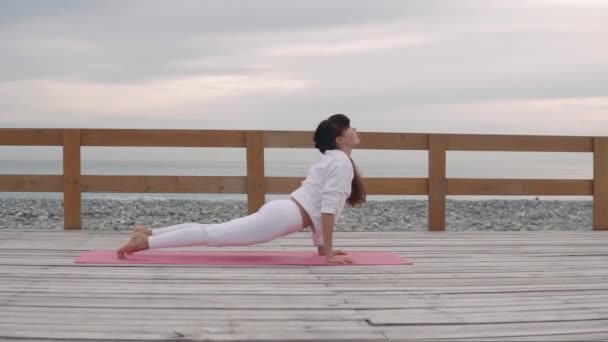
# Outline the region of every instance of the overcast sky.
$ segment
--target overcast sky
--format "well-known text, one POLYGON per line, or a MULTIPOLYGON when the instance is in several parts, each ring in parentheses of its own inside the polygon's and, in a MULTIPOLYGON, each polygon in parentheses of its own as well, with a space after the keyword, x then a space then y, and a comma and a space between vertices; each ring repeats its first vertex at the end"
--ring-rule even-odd
POLYGON ((358 130, 366 131, 506 133, 608 135, 608 0, 575 0, 381 1, 377 0, 267 1, 234 0, 200 1, 126 1, 0 0, 0 127, 214 128, 312 130, 322 118, 337 112, 349 114, 358 130))

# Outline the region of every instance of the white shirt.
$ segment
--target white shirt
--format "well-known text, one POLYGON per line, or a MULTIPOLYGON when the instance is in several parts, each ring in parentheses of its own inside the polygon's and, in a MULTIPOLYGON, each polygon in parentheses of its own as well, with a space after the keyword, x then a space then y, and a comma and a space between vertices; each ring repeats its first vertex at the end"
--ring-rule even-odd
POLYGON ((321 213, 328 213, 335 214, 335 220, 336 222, 343 211, 347 199, 351 193, 351 186, 354 175, 353 165, 348 155, 339 149, 327 150, 321 158, 309 169, 307 177, 298 189, 291 193, 291 197, 298 201, 306 211, 310 217, 312 222, 312 237, 314 246, 319 247, 323 246, 323 239, 321 213))

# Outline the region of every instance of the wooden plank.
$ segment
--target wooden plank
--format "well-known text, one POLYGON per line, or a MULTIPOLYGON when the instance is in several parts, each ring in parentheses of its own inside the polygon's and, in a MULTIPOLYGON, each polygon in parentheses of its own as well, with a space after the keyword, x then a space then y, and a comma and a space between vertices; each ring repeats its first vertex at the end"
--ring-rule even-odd
POLYGON ((263 143, 264 147, 269 148, 314 148, 313 136, 313 132, 307 131, 263 131, 263 143))
POLYGON ((82 175, 82 192, 89 192, 130 193, 204 193, 241 194, 246 192, 246 178, 241 176, 147 176, 143 175, 121 176, 91 175, 82 175))
MULTIPOLYGON (((352 319, 362 319, 372 317, 387 317, 391 320, 401 319, 393 324, 403 324, 407 316, 439 308, 452 317, 457 317, 461 314, 478 315, 484 313, 496 313, 501 312, 510 313, 524 311, 534 312, 543 311, 564 311, 577 310, 583 312, 607 314, 608 310, 606 303, 606 297, 588 298, 557 299, 522 296, 512 296, 490 300, 481 296, 480 302, 473 298, 425 298, 418 295, 394 295, 382 300, 365 300, 360 297, 371 298, 382 295, 376 292, 344 297, 348 309, 331 307, 323 313, 319 312, 317 317, 352 319), (391 316, 392 311, 395 315, 391 316)), ((47 306, 48 310, 40 313, 44 317, 49 311, 64 312, 74 307, 71 303, 79 298, 86 299, 93 296, 103 298, 108 302, 118 302, 135 298, 140 301, 147 299, 150 303, 167 297, 181 302, 189 300, 200 301, 207 308, 180 308, 185 311, 198 310, 217 313, 213 319, 220 319, 222 312, 236 312, 246 306, 247 311, 267 311, 271 317, 273 308, 280 309, 286 313, 296 312, 301 315, 309 309, 299 308, 283 308, 290 299, 272 301, 274 297, 272 293, 251 293, 247 296, 236 294, 233 298, 231 293, 219 294, 206 294, 199 299, 197 295, 201 289, 185 293, 172 293, 171 291, 155 294, 128 292, 112 294, 95 292, 77 292, 66 295, 64 291, 51 293, 56 298, 62 296, 70 298, 64 307, 47 306), (250 300, 256 297, 272 300, 265 302, 250 300)), ((9 298, 3 297, 9 304, 4 306, 0 314, 0 322, 17 316, 35 316, 42 306, 28 306, 12 305, 9 298)), ((111 307, 100 308, 85 306, 81 306, 74 312, 98 313, 107 312, 113 309, 124 311, 164 310, 171 311, 178 308, 130 307, 119 308, 111 307)), ((320 299, 327 298, 331 303, 331 297, 341 296, 341 294, 326 294, 320 297, 313 292, 306 295, 298 294, 294 296, 311 299, 320 306, 320 299)), ((50 296, 46 293, 25 291, 21 293, 17 291, 14 296, 28 295, 46 301, 50 296)), ((287 320, 287 315, 281 317, 287 320)))
MULTIPOLYGON (((350 309, 349 305, 339 298, 329 299, 302 298, 297 301, 293 298, 271 301, 254 295, 245 300, 224 302, 212 300, 204 300, 191 297, 187 298, 173 298, 169 293, 163 298, 120 298, 113 300, 106 298, 73 298, 68 295, 74 288, 64 288, 65 296, 48 298, 38 297, 27 298, 16 297, 12 299, 5 305, 30 307, 31 306, 63 307, 82 308, 138 308, 161 309, 181 308, 188 309, 221 309, 225 308, 236 309, 284 309, 313 310, 350 309)), ((220 285, 214 285, 200 286, 191 290, 203 291, 208 288, 215 289, 231 286, 229 283, 220 285)), ((281 285, 273 286, 268 285, 268 289, 279 289, 281 285)))
POLYGON ((368 149, 391 150, 428 150, 429 146, 429 138, 428 134, 414 133, 396 133, 374 132, 358 132, 361 141, 359 145, 357 145, 357 149, 368 149))
POLYGON ((498 323, 529 322, 565 322, 576 320, 608 320, 608 310, 601 311, 585 309, 577 309, 559 308, 551 310, 532 310, 528 309, 518 310, 516 306, 515 308, 508 307, 509 311, 470 312, 459 308, 436 310, 434 308, 428 309, 402 309, 380 310, 368 310, 366 313, 370 322, 374 325, 399 325, 424 324, 431 321, 435 324, 485 324, 498 323))
POLYGON ((265 192, 268 194, 288 194, 292 192, 298 188, 301 184, 304 179, 303 177, 266 177, 265 180, 266 187, 265 192))
MULTIPOLYGON (((372 149, 395 150, 428 150, 428 138, 427 134, 410 133, 395 133, 373 132, 358 132, 362 142, 357 147, 357 149, 372 149)), ((314 148, 313 137, 313 132, 303 131, 264 131, 264 146, 268 148, 314 148)))
MULTIPOLYGON (((467 258, 466 265, 470 267, 490 269, 495 268, 537 267, 540 268, 583 267, 600 268, 606 263, 604 258, 599 258, 592 260, 560 261, 558 265, 553 264, 550 258, 545 258, 548 260, 540 261, 533 260, 528 262, 524 257, 518 260, 509 260, 503 261, 497 260, 475 261, 475 258, 467 258)), ((75 253, 70 256, 52 257, 46 257, 42 256, 35 258, 18 258, 8 259, 10 258, 0 259, 0 265, 22 265, 24 266, 29 265, 64 266, 73 265, 73 260, 78 257, 78 253, 75 253)), ((427 261, 430 259, 416 258, 411 259, 420 267, 430 267, 443 269, 451 266, 453 269, 460 266, 465 260, 455 261, 451 258, 447 257, 441 258, 437 258, 433 261, 427 261)), ((171 266, 155 265, 154 267, 168 268, 171 266)), ((320 268, 321 269, 328 266, 314 266, 314 269, 320 268)), ((129 265, 117 265, 116 267, 129 267, 129 265)), ((407 258, 407 253, 402 255, 407 258)), ((137 267, 147 267, 141 265, 137 267)))
MULTIPOLYGON (((392 272, 382 273, 357 270, 350 273, 327 274, 323 273, 301 274, 297 275, 289 273, 281 275, 272 275, 271 280, 284 280, 297 281, 301 283, 315 283, 320 280, 328 282, 340 283, 349 282, 373 282, 373 280, 399 281, 406 280, 411 284, 419 282, 435 282, 439 281, 444 284, 459 284, 474 279, 480 284, 484 283, 501 282, 505 284, 512 282, 534 283, 553 282, 561 282, 565 283, 576 282, 580 278, 584 278, 586 282, 592 282, 601 281, 608 277, 608 273, 599 269, 577 272, 572 270, 560 272, 559 268, 545 272, 524 271, 520 272, 514 271, 488 270, 484 272, 473 272, 469 270, 463 269, 462 274, 458 272, 444 273, 429 273, 417 273, 419 270, 412 266, 408 272, 404 266, 402 272, 392 272), (377 275, 370 279, 369 274, 377 275)), ((234 273, 211 272, 207 275, 195 275, 184 276, 177 274, 173 274, 170 280, 163 279, 158 282, 173 282, 180 281, 184 283, 234 281, 245 283, 264 283, 268 281, 262 275, 249 273, 243 270, 233 270, 234 273)), ((40 275, 23 270, 23 274, 2 272, 6 275, 12 275, 11 279, 0 280, 1 284, 17 284, 23 281, 48 279, 62 284, 62 279, 55 279, 55 273, 50 274, 44 273, 40 275)), ((130 279, 130 274, 109 274, 100 271, 100 276, 96 273, 90 274, 89 280, 83 280, 83 284, 96 281, 100 281, 109 276, 113 279, 130 279)), ((66 279, 76 278, 89 272, 84 271, 80 273, 72 274, 60 272, 61 276, 66 279)), ((154 276, 146 276, 145 271, 140 271, 135 282, 146 281, 154 276)))
POLYGON ((594 230, 608 230, 608 138, 605 137, 601 138, 594 138, 594 181, 593 190, 594 194, 593 203, 593 224, 594 230))
POLYGON ((63 175, 0 175, 0 192, 63 192, 63 175))
MULTIPOLYGON (((32 275, 36 275, 42 277, 81 277, 85 275, 89 278, 106 278, 111 276, 113 278, 132 278, 134 274, 144 279, 169 276, 174 279, 196 279, 208 277, 217 278, 221 278, 226 277, 231 280, 237 280, 243 277, 263 276, 267 274, 267 269, 261 268, 241 267, 219 268, 209 268, 203 273, 183 272, 189 269, 176 266, 170 269, 167 268, 163 269, 162 276, 159 276, 157 270, 144 268, 134 269, 135 268, 93 267, 65 267, 49 268, 42 266, 14 266, 8 265, 3 267, 0 273, 6 277, 21 275, 23 277, 32 275)), ((296 280, 302 277, 319 277, 315 274, 314 276, 310 268, 278 267, 274 267, 273 277, 296 280)), ((593 272, 593 270, 583 270, 583 272, 593 272)), ((528 274, 529 271, 523 270, 524 274, 528 274)))
MULTIPOLYGON (((395 311, 395 315, 399 315, 398 309, 402 310, 425 309, 431 310, 439 308, 444 312, 451 313, 451 309, 461 312, 493 312, 523 310, 534 311, 541 310, 599 309, 605 313, 608 308, 606 304, 606 297, 587 297, 557 298, 553 299, 552 296, 538 297, 509 295, 497 298, 480 296, 476 297, 462 298, 454 297, 448 294, 443 294, 435 298, 429 298, 413 295, 409 296, 405 294, 388 296, 380 293, 373 294, 347 296, 345 300, 350 304, 352 309, 361 310, 379 310, 389 316, 390 311, 395 311), (381 300, 373 300, 378 296, 384 298, 381 300)), ((456 317, 459 315, 451 315, 456 317)))
MULTIPOLYGON (((504 300, 508 299, 536 301, 541 302, 552 300, 553 301, 559 300, 565 302, 576 303, 580 301, 587 303, 594 298, 599 298, 599 300, 593 299, 597 302, 605 298, 605 290, 600 289, 590 290, 581 290, 577 289, 548 293, 544 290, 513 293, 512 292, 492 293, 477 293, 473 292, 463 293, 412 293, 404 289, 398 290, 370 292, 362 290, 358 290, 339 293, 350 296, 345 300, 354 300, 352 297, 356 296, 356 300, 365 302, 365 298, 370 295, 383 296, 405 296, 414 300, 426 300, 430 303, 435 303, 439 302, 438 306, 444 305, 447 307, 452 303, 457 306, 459 302, 452 302, 452 300, 467 300, 473 303, 475 299, 479 298, 480 302, 485 302, 491 299, 497 299, 504 300)), ((359 302, 353 302, 353 304, 359 304, 359 302)))
POLYGON ((379 285, 375 284, 361 283, 349 285, 335 284, 326 284, 331 289, 341 292, 365 289, 367 291, 386 291, 398 289, 406 290, 413 292, 430 294, 463 293, 478 293, 493 294, 505 292, 510 292, 514 293, 521 292, 530 292, 545 291, 558 293, 562 291, 581 290, 579 291, 590 290, 608 290, 608 286, 604 283, 590 284, 583 284, 579 283, 569 284, 540 284, 518 285, 511 285, 461 286, 418 285, 414 286, 405 285, 401 282, 387 283, 379 285))
POLYGON ((82 146, 117 146, 140 147, 245 147, 245 131, 237 130, 169 130, 147 129, 82 129, 82 146))
POLYGON ((63 131, 63 166, 64 220, 64 229, 68 230, 81 229, 82 222, 81 219, 81 159, 80 130, 76 129, 67 129, 63 131))
POLYGON ((43 320, 48 318, 50 321, 54 317, 62 317, 66 319, 88 318, 93 319, 109 319, 124 320, 125 315, 138 317, 145 316, 151 320, 172 320, 191 319, 195 317, 203 317, 207 320, 217 321, 228 320, 254 320, 262 317, 267 320, 283 321, 288 320, 365 320, 364 314, 353 309, 337 309, 321 311, 298 309, 271 310, 259 309, 242 310, 238 309, 194 309, 180 308, 158 309, 126 308, 83 308, 76 311, 72 308, 56 307, 30 307, 8 306, 0 312, 0 318, 3 322, 13 317, 25 318, 30 317, 43 320))
POLYGON ((5 128, 0 128, 0 146, 62 146, 62 129, 37 129, 5 128))
MULTIPOLYGON (((364 181, 369 195, 376 195, 380 194, 387 195, 423 195, 427 194, 428 188, 428 182, 426 178, 365 178, 364 181)), ((271 194, 289 194, 299 187, 304 178, 300 177, 266 177, 266 193, 271 194)))
MULTIPOLYGON (((323 273, 302 268, 290 269, 279 269, 272 275, 273 279, 294 281, 299 280, 319 279, 328 281, 367 278, 371 273, 380 279, 391 278, 396 280, 423 279, 431 280, 454 279, 519 278, 552 277, 580 278, 590 276, 608 276, 608 270, 589 268, 579 269, 575 268, 537 269, 524 268, 518 269, 473 270, 466 268, 460 268, 451 272, 442 269, 430 268, 425 267, 425 270, 406 267, 380 271, 358 268, 349 272, 323 273)), ((0 273, 5 278, 11 278, 14 282, 41 279, 51 279, 55 277, 67 278, 78 278, 85 274, 88 279, 131 279, 136 271, 139 279, 156 279, 156 272, 141 268, 137 270, 131 269, 118 269, 78 268, 48 269, 37 267, 5 266, 0 273)), ((231 270, 219 269, 210 269, 203 274, 191 273, 184 274, 181 270, 167 271, 171 278, 190 281, 210 279, 232 281, 251 279, 266 276, 265 270, 235 269, 231 270)), ((5 279, 0 281, 5 284, 5 279)))
MULTIPOLYGON (((485 341, 491 340, 495 337, 516 336, 528 336, 527 341, 537 341, 536 335, 559 334, 573 334, 604 333, 608 333, 607 320, 590 320, 588 321, 556 322, 512 323, 486 324, 452 324, 448 325, 436 324, 420 325, 398 326, 382 326, 381 330, 388 338, 403 341, 419 341, 425 339, 429 340, 448 339, 462 339, 467 340, 471 338, 484 338, 485 341)), ((562 341, 569 341, 566 335, 562 341)))
MULTIPOLYGON (((455 269, 453 265, 440 266, 426 263, 423 267, 416 264, 409 267, 383 267, 377 270, 370 266, 360 266, 355 269, 339 269, 329 270, 321 268, 275 267, 276 273, 281 275, 290 274, 289 279, 295 280, 306 274, 313 274, 318 278, 329 275, 341 276, 358 275, 365 277, 382 274, 378 277, 388 277, 393 276, 397 279, 407 280, 408 278, 417 276, 426 279, 441 279, 447 277, 459 277, 462 272, 462 277, 478 278, 506 276, 513 277, 523 277, 530 275, 565 276, 566 274, 581 277, 589 275, 606 275, 606 271, 601 268, 601 262, 597 267, 581 265, 564 266, 560 265, 554 267, 514 265, 491 268, 487 267, 461 266, 455 269)), ((0 273, 7 277, 21 274, 20 278, 34 277, 37 271, 40 278, 61 276, 71 278, 86 275, 94 279, 111 275, 115 278, 130 278, 134 273, 143 278, 155 277, 155 268, 119 268, 79 267, 70 272, 67 267, 45 268, 40 265, 25 266, 21 265, 7 265, 2 267, 7 271, 0 273)), ((194 279, 210 277, 216 277, 220 279, 227 279, 238 280, 242 277, 251 277, 268 272, 264 269, 249 269, 241 267, 232 267, 228 269, 218 268, 208 268, 204 275, 193 274, 188 272, 189 268, 176 266, 172 268, 163 268, 163 274, 176 279, 194 279)), ((466 265, 473 257, 461 262, 466 265)), ((419 256, 413 260, 423 260, 424 256, 419 256)))
MULTIPOLYGON (((291 280, 302 285, 316 285, 323 282, 331 286, 352 285, 365 286, 374 285, 380 282, 386 285, 399 285, 405 281, 410 286, 416 287, 433 286, 439 282, 443 286, 456 288, 469 286, 474 281, 476 285, 490 287, 499 285, 504 286, 557 285, 581 284, 584 279, 584 284, 602 284, 608 281, 608 276, 564 277, 539 277, 534 280, 523 278, 511 278, 507 277, 491 278, 453 279, 448 278, 438 279, 420 279, 405 277, 371 277, 367 275, 363 277, 353 277, 348 280, 335 279, 331 280, 327 279, 291 280)), ((35 284, 31 285, 23 283, 29 280, 35 280, 40 278, 21 278, 12 282, 2 282, 5 291, 24 291, 29 290, 33 292, 44 291, 50 291, 56 287, 57 290, 69 288, 74 288, 69 282, 74 282, 72 278, 63 280, 43 278, 51 283, 41 285, 35 284)), ((197 282, 180 279, 179 281, 158 281, 159 284, 180 286, 192 290, 203 285, 214 285, 229 282, 225 279, 202 279, 197 282)), ((268 279, 259 279, 261 278, 239 280, 239 285, 254 287, 280 282, 279 278, 268 277, 268 279)), ((77 287, 90 292, 104 293, 98 290, 95 283, 85 282, 77 287)), ((106 284, 112 286, 117 290, 122 288, 102 280, 96 279, 100 285, 106 284)), ((145 284, 149 280, 132 281, 132 282, 145 284)), ((127 286, 126 291, 131 291, 127 286)))
POLYGON ((427 195, 429 187, 427 178, 365 178, 364 180, 369 195, 427 195))
MULTIPOLYGON (((143 129, 82 129, 82 146, 139 146, 162 147, 246 147, 246 131, 238 130, 165 130, 143 129)), ((502 135, 446 134, 448 150, 473 151, 526 151, 549 152, 593 152, 593 137, 561 136, 502 135)), ((360 132, 362 141, 358 148, 375 149, 428 150, 428 135, 416 133, 360 132)), ((30 129, 2 128, 0 132, 0 145, 39 146, 60 146, 62 138, 61 129, 30 129)), ((264 131, 264 146, 272 148, 312 148, 312 131, 264 131)))
POLYGON ((593 181, 587 180, 548 180, 526 179, 447 179, 447 195, 544 195, 549 196, 553 195, 564 196, 589 196, 593 195, 593 181))
POLYGON ((7 332, 5 336, 19 338, 44 338, 82 340, 109 340, 113 341, 125 339, 133 340, 190 341, 214 341, 218 340, 243 341, 250 340, 259 341, 344 340, 348 341, 357 340, 387 340, 377 328, 371 327, 364 321, 285 321, 279 322, 259 320, 245 321, 230 320, 222 323, 217 321, 205 321, 204 317, 183 322, 176 322, 170 325, 160 324, 148 324, 142 320, 139 325, 129 325, 113 326, 104 322, 84 324, 76 322, 59 322, 55 324, 38 324, 25 327, 12 323, 0 324, 0 330, 7 332))
POLYGON ((593 138, 589 137, 565 136, 502 135, 481 135, 459 134, 446 134, 447 149, 457 151, 502 151, 525 152, 593 152, 593 138))
MULTIPOLYGON (((469 272, 445 274, 427 273, 418 273, 414 272, 410 273, 392 274, 388 273, 384 274, 377 274, 375 278, 379 279, 390 278, 394 280, 403 280, 414 281, 419 280, 432 281, 436 280, 447 281, 477 279, 475 280, 489 279, 499 282, 505 279, 526 279, 532 282, 537 278, 543 279, 552 278, 556 280, 560 280, 584 278, 589 279, 593 277, 599 277, 603 278, 608 277, 608 271, 586 271, 578 272, 553 270, 549 272, 494 272, 490 271, 482 273, 477 273, 469 272)), ((369 279, 366 274, 356 273, 320 275, 319 279, 327 281, 352 281, 365 280, 369 279)))
POLYGON ((445 136, 432 134, 429 137, 429 173, 428 190, 429 198, 428 209, 429 231, 444 231, 446 223, 446 197, 447 191, 446 168, 446 153, 447 141, 445 136))
MULTIPOLYGON (((604 342, 608 341, 608 332, 580 333, 552 334, 549 332, 541 335, 513 336, 503 336, 499 337, 493 336, 491 339, 492 342, 503 342, 507 341, 514 342, 529 342, 531 341, 538 342, 561 341, 559 342, 570 341, 587 341, 604 342)), ((487 342, 489 337, 482 337, 480 338, 454 339, 449 340, 453 342, 463 342, 480 341, 487 342)))
POLYGON ((246 151, 247 167, 247 178, 246 183, 247 195, 248 213, 251 214, 259 210, 259 209, 265 202, 265 193, 266 189, 265 178, 264 151, 264 133, 251 131, 246 134, 246 141, 247 147, 246 151))

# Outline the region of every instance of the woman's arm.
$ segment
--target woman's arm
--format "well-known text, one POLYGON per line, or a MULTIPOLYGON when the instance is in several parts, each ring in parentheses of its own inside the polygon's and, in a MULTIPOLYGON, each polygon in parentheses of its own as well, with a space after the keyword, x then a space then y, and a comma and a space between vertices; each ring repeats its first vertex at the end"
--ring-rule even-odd
POLYGON ((322 213, 323 238, 324 244, 323 249, 325 253, 326 258, 328 262, 348 264, 346 263, 352 263, 352 259, 343 252, 338 250, 334 251, 333 248, 333 234, 335 218, 335 214, 326 213, 322 213))
POLYGON ((335 218, 335 214, 327 213, 322 213, 323 245, 324 250, 326 256, 333 256, 333 234, 335 218))
POLYGON ((330 262, 348 263, 352 262, 349 257, 338 255, 333 249, 333 232, 336 219, 336 213, 341 201, 343 200, 342 196, 350 190, 351 185, 353 168, 352 163, 348 158, 341 159, 336 157, 327 167, 327 172, 321 193, 321 219, 323 242, 324 251, 327 259, 330 262))

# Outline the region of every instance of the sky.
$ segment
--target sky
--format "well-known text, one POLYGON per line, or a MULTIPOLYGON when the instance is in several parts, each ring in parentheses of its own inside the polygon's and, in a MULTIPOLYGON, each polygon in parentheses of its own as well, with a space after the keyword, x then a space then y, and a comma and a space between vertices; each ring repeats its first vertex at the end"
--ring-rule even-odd
POLYGON ((521 134, 608 135, 608 0, 485 0, 469 1, 401 0, 391 1, 327 0, 287 1, 281 0, 153 1, 0 0, 0 127, 41 127, 314 130, 319 121, 333 113, 347 113, 359 131, 433 132, 521 134))

